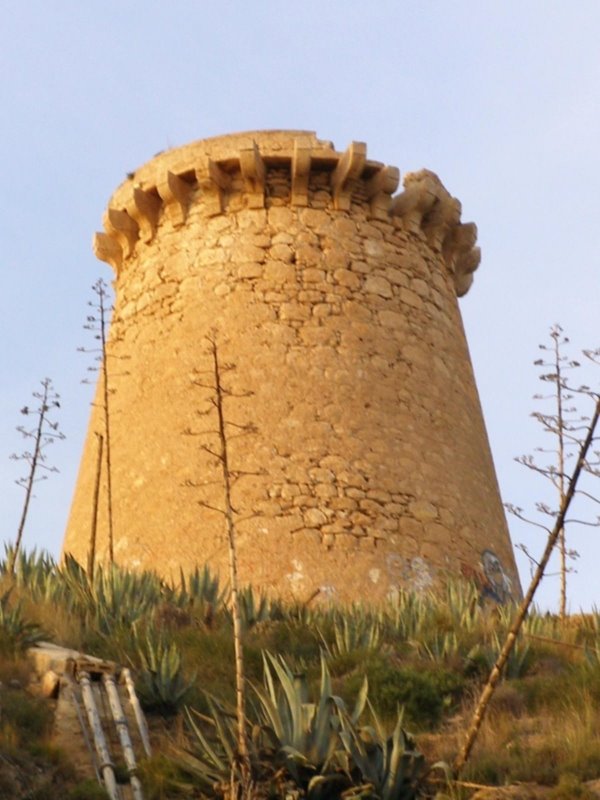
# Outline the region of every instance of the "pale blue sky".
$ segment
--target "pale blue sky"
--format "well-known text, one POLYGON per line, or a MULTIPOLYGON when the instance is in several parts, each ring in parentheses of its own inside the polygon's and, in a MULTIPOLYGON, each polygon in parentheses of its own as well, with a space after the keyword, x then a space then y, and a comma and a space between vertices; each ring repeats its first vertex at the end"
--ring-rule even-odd
MULTIPOLYGON (((310 128, 343 150, 351 140, 366 140, 372 158, 399 166, 402 173, 424 167, 434 170, 463 204, 463 219, 477 221, 484 258, 471 291, 461 304, 503 497, 525 507, 544 496, 544 486, 512 459, 545 441, 529 417, 537 387, 533 361, 551 323, 561 321, 576 348, 600 346, 597 235, 600 122, 600 4, 595 0, 414 1, 307 0, 303 2, 228 0, 115 1, 25 0, 20 4, 3 3, 0 33, 0 192, 3 200, 0 221, 0 513, 3 539, 14 539, 22 498, 10 453, 23 447, 14 427, 21 422, 19 411, 40 378, 50 374, 63 398, 62 426, 69 439, 55 447, 54 459, 61 472, 39 487, 25 537, 26 547, 43 546, 58 554, 74 484, 89 409, 90 389, 80 384, 88 362, 75 349, 88 341, 82 327, 91 285, 98 276, 110 279, 110 270, 94 258, 89 244, 111 193, 129 172, 165 148, 221 133, 264 128, 310 128)), ((573 531, 571 540, 582 556, 571 582, 571 608, 600 604, 600 529, 573 531)), ((509 520, 514 540, 541 550, 539 535, 509 520)), ((539 602, 552 608, 557 594, 557 580, 548 578, 539 602)))

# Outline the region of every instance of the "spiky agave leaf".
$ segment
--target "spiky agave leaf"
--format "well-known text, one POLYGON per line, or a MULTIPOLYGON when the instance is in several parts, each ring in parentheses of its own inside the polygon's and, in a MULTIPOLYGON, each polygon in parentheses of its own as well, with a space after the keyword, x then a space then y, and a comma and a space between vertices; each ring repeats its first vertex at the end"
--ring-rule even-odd
POLYGON ((276 657, 269 653, 264 653, 264 688, 253 686, 258 705, 259 723, 275 751, 286 765, 296 781, 302 782, 304 773, 322 773, 328 770, 340 745, 338 733, 340 729, 337 708, 343 705, 343 701, 332 694, 331 681, 325 658, 321 661, 321 681, 318 702, 308 702, 308 688, 305 676, 295 676, 282 657, 276 657))
POLYGON ((10 651, 11 655, 18 655, 47 637, 37 624, 30 622, 24 618, 20 603, 12 606, 10 602, 11 588, 0 597, 0 648, 10 651))
POLYGON ((167 715, 175 713, 180 709, 193 686, 195 678, 185 679, 180 651, 176 644, 166 638, 164 634, 146 630, 143 638, 134 627, 134 638, 141 669, 138 674, 138 692, 142 703, 146 709, 152 709, 167 715))
POLYGON ((366 793, 370 792, 381 800, 412 800, 418 796, 420 784, 428 771, 424 756, 416 750, 414 740, 402 729, 402 712, 399 712, 394 730, 390 737, 385 735, 380 721, 371 707, 373 725, 358 727, 348 715, 340 714, 342 728, 340 738, 349 757, 348 769, 356 767, 365 786, 366 793))

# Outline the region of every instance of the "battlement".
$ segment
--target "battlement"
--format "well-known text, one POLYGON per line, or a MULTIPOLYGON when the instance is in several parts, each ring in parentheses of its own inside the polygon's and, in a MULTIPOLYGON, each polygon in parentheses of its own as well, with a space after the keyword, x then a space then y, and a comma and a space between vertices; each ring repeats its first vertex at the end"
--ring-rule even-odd
POLYGON ((291 207, 323 206, 346 212, 355 204, 363 205, 367 219, 392 222, 396 226, 423 235, 431 249, 442 254, 445 265, 453 276, 456 295, 461 296, 468 292, 481 255, 476 243, 477 231, 475 223, 461 223, 461 203, 450 195, 436 175, 427 170, 406 174, 403 181, 404 191, 394 196, 400 182, 400 169, 367 158, 366 143, 353 141, 344 152, 337 152, 331 142, 318 139, 314 133, 305 131, 266 131, 227 135, 203 140, 158 154, 153 160, 129 175, 111 198, 103 218, 104 232, 94 234, 94 250, 98 258, 109 263, 118 274, 125 260, 134 255, 138 241, 151 243, 163 221, 177 227, 185 224, 191 206, 199 202, 206 218, 225 213, 234 196, 251 209, 269 208, 274 197, 283 198, 291 207), (282 171, 287 178, 287 186, 282 186, 282 171))

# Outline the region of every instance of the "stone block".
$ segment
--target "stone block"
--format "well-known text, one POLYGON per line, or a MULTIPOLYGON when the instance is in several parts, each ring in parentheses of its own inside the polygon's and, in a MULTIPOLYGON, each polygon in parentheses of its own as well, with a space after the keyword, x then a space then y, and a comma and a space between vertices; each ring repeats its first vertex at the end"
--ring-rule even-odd
POLYGON ((287 263, 291 263, 294 259, 294 252, 292 248, 289 244, 275 244, 269 248, 269 255, 273 260, 287 263))
POLYGON ((322 270, 314 268, 306 268, 301 271, 302 279, 307 283, 317 283, 321 282, 325 280, 325 272, 322 270))
POLYGON ((313 508, 306 511, 303 516, 306 524, 309 527, 319 527, 327 523, 327 516, 319 508, 313 508))
POLYGON ((277 283, 288 283, 296 281, 296 269, 295 265, 284 261, 268 261, 264 266, 264 276, 265 280, 277 283))
POLYGON ((393 294, 391 286, 388 280, 379 276, 370 275, 365 279, 364 290, 367 292, 378 295, 384 298, 391 298, 393 294))
POLYGON ((307 320, 310 316, 311 310, 309 306, 296 303, 291 302, 287 303, 283 303, 280 309, 280 318, 283 320, 307 320))
POLYGON ((432 503, 425 501, 415 501, 410 503, 408 509, 410 514, 418 521, 424 523, 432 522, 438 518, 438 510, 432 503))
POLYGON ((335 270, 333 275, 334 281, 344 286, 357 291, 361 285, 361 278, 353 271, 344 268, 335 270))

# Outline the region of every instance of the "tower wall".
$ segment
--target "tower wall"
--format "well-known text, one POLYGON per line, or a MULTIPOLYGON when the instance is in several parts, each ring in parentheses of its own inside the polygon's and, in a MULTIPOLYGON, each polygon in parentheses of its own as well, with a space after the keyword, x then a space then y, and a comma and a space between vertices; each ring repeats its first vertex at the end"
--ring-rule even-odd
MULTIPOLYGON (((171 577, 206 561, 224 573, 227 559, 220 464, 211 452, 218 444, 210 388, 212 363, 206 338, 213 330, 224 372, 225 399, 241 579, 276 593, 304 600, 316 593, 342 601, 381 599, 403 588, 427 588, 447 574, 480 573, 495 593, 518 591, 518 580, 457 302, 468 289, 479 260, 475 225, 460 223, 460 205, 428 170, 406 176, 398 196, 399 170, 367 159, 364 143, 353 143, 343 154, 306 131, 279 131, 227 136, 199 142, 161 154, 128 178, 112 197, 95 244, 97 255, 115 268, 116 301, 108 351, 115 560, 129 566, 154 568, 171 577)), ((86 563, 92 521, 97 432, 103 429, 100 393, 90 424, 63 549, 86 563)), ((98 522, 98 555, 107 557, 106 472, 104 468, 98 522)))

